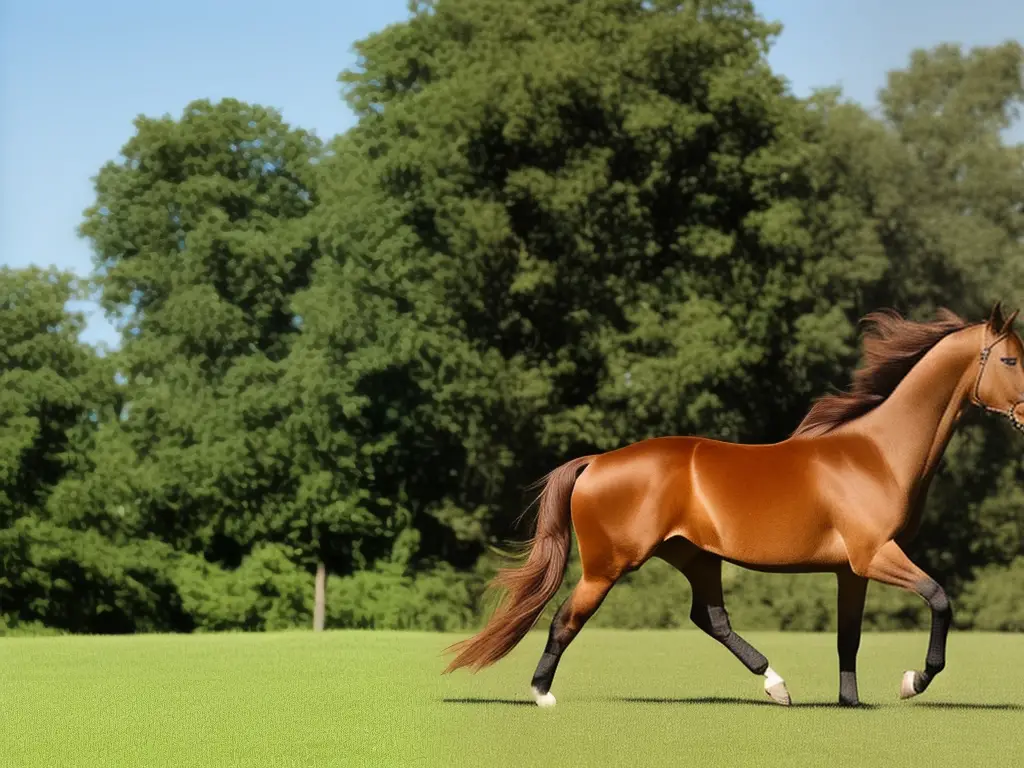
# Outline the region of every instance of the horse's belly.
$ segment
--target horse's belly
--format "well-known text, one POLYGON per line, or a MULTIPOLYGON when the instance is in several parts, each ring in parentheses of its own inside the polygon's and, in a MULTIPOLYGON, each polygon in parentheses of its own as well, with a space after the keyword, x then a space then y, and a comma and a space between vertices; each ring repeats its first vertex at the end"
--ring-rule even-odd
POLYGON ((813 534, 809 531, 768 533, 759 537, 739 536, 725 537, 719 545, 719 555, 732 561, 762 567, 785 566, 804 566, 827 567, 842 565, 848 558, 842 539, 834 529, 825 529, 813 534))
POLYGON ((697 516, 711 520, 716 535, 706 548, 727 559, 763 566, 817 565, 822 566, 844 563, 846 559, 845 547, 841 537, 832 525, 831 517, 826 511, 794 503, 787 504, 785 498, 777 498, 763 503, 729 507, 709 505, 697 516))

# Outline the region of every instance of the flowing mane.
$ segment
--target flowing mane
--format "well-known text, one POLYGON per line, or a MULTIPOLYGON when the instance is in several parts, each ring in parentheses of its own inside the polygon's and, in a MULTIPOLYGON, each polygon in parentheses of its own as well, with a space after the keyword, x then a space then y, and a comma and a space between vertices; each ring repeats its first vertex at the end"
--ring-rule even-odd
POLYGON ((950 310, 943 308, 938 311, 938 319, 931 322, 917 322, 906 319, 893 310, 883 310, 868 314, 861 321, 866 326, 863 344, 864 363, 854 373, 851 391, 819 397, 792 436, 812 436, 824 434, 872 410, 884 401, 925 354, 948 335, 968 327, 968 323, 950 310))

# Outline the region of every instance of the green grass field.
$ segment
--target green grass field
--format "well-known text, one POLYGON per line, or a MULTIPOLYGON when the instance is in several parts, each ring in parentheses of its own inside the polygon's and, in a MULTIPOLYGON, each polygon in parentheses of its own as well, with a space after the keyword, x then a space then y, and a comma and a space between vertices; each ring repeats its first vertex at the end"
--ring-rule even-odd
POLYGON ((865 634, 860 655, 860 696, 869 707, 846 711, 833 707, 838 677, 834 638, 831 634, 745 633, 786 680, 795 704, 787 709, 768 702, 757 679, 712 640, 695 631, 621 631, 586 629, 564 658, 553 689, 559 705, 543 710, 532 704, 527 687, 545 635, 535 631, 505 661, 474 676, 464 671, 442 677, 440 651, 456 637, 422 633, 344 632, 241 635, 32 638, 0 638, 0 766, 454 766, 860 766, 1011 766, 1024 755, 1024 636, 954 633, 950 638, 947 669, 921 698, 901 703, 897 695, 901 672, 922 663, 927 634, 865 634))

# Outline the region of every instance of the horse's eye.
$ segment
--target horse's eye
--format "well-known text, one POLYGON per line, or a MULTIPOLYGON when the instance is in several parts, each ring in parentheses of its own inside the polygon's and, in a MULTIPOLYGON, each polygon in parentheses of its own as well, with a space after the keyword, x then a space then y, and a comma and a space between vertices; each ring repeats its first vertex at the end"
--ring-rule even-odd
POLYGON ((1014 366, 1017 361, 1017 357, 1002 357, 1001 360, 1003 363, 1009 366, 1014 366))

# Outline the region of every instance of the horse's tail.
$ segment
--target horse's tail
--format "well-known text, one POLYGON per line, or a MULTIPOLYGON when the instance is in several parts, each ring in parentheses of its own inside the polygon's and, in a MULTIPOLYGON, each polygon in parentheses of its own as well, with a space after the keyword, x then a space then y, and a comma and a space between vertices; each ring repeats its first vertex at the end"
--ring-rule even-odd
POLYGON ((459 652, 446 669, 445 674, 465 666, 478 670, 500 660, 520 642, 535 624, 548 601, 554 596, 564 578, 571 542, 570 498, 579 471, 596 457, 586 456, 565 463, 540 480, 538 485, 542 484, 535 536, 527 544, 529 551, 526 561, 517 569, 502 569, 491 583, 490 587, 503 587, 509 591, 485 627, 477 635, 448 647, 445 652, 459 652))

